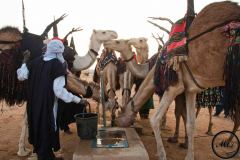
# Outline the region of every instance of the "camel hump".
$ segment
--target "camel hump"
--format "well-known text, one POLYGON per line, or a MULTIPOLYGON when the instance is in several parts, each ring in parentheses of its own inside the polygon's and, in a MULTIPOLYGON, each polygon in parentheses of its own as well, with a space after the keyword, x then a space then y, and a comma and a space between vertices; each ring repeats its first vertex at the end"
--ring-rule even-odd
POLYGON ((236 20, 240 20, 240 7, 237 3, 228 1, 223 1, 225 2, 218 2, 212 3, 203 8, 193 21, 189 29, 189 38, 190 38, 200 33, 204 32, 209 29, 220 24, 231 21, 236 20))
POLYGON ((22 35, 18 28, 9 26, 7 26, 0 29, 0 40, 5 41, 18 41, 22 39, 22 35))

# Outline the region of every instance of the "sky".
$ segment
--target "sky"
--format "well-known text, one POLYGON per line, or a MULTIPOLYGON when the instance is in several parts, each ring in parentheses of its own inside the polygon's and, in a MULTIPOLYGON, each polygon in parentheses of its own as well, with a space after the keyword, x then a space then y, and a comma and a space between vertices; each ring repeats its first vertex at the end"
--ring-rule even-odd
MULTIPOLYGON (((65 13, 68 15, 63 21, 58 24, 59 37, 63 37, 74 27, 80 27, 84 30, 73 34, 76 49, 79 55, 82 56, 86 54, 88 50, 91 34, 93 29, 100 29, 115 30, 118 34, 118 38, 124 39, 130 38, 145 37, 148 39, 149 51, 149 56, 153 55, 157 50, 158 44, 152 36, 152 33, 161 35, 165 34, 164 38, 167 39, 167 35, 156 27, 147 22, 148 17, 165 17, 170 18, 173 22, 181 18, 185 15, 187 6, 187 0, 24 0, 26 25, 30 33, 40 34, 44 31, 45 27, 53 21, 55 16, 57 18, 65 13)), ((7 25, 18 27, 22 31, 23 26, 22 9, 21 0, 1 0, 0 21, 0 28, 7 25)), ((202 8, 211 3, 223 0, 195 0, 195 12, 199 13, 202 8)), ((170 27, 168 23, 163 21, 155 20, 154 22, 169 29, 170 27)), ((48 37, 52 37, 52 32, 50 32, 48 37)), ((240 0, 232 0, 239 3, 240 3, 240 0)))

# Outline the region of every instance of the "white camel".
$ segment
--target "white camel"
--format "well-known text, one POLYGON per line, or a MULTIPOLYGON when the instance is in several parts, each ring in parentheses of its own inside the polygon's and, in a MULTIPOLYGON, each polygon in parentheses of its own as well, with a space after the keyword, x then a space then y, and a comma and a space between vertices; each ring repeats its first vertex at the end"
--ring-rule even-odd
POLYGON ((90 40, 89 49, 88 53, 84 56, 81 57, 81 56, 76 55, 75 58, 73 65, 73 69, 77 71, 85 70, 86 69, 90 67, 95 61, 98 55, 98 51, 99 51, 102 44, 107 41, 112 39, 116 39, 118 36, 116 32, 112 30, 93 30, 90 40))

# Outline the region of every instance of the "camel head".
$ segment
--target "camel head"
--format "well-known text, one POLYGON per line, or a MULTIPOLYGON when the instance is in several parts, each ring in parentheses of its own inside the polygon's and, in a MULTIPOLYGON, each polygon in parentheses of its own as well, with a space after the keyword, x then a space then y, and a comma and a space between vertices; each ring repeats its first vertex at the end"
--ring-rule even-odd
POLYGON ((128 43, 130 44, 128 45, 131 45, 135 47, 137 54, 137 62, 143 64, 141 63, 145 63, 148 59, 148 49, 147 38, 141 37, 139 38, 131 38, 128 43))
POLYGON ((96 30, 94 29, 92 34, 91 36, 91 40, 95 40, 96 41, 100 44, 101 44, 109 40, 116 39, 118 36, 116 32, 112 30, 96 30))
POLYGON ((111 40, 104 43, 104 47, 107 48, 112 49, 116 51, 120 52, 121 56, 121 58, 123 58, 125 60, 129 59, 133 56, 132 49, 130 45, 128 43, 129 40, 123 39, 119 39, 117 40, 111 40))

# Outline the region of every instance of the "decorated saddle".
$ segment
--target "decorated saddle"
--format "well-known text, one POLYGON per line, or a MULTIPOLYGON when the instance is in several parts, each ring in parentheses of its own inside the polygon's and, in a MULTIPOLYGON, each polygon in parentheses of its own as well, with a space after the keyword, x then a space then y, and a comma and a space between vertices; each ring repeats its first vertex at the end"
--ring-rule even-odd
POLYGON ((106 53, 106 55, 103 55, 103 59, 102 57, 100 57, 99 66, 100 69, 104 69, 104 68, 108 63, 113 62, 115 64, 117 64, 117 59, 116 55, 112 52, 108 52, 110 53, 106 53))
POLYGON ((155 73, 154 78, 154 82, 156 86, 156 92, 158 95, 162 95, 164 93, 165 89, 174 84, 178 79, 176 71, 179 69, 179 63, 187 60, 187 45, 186 22, 186 18, 183 18, 179 20, 172 26, 171 31, 169 34, 169 38, 165 45, 164 45, 162 49, 159 57, 157 61, 155 73))

